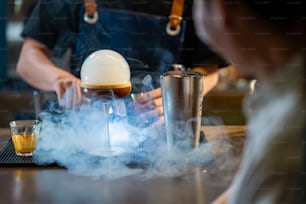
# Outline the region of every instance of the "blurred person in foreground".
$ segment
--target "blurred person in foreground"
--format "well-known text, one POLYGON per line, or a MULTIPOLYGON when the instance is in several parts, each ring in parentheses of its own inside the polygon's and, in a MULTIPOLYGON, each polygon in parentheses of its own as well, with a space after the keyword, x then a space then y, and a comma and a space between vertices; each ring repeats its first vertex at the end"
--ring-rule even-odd
POLYGON ((306 69, 305 60, 305 27, 306 1, 272 0, 263 2, 255 0, 236 1, 224 0, 196 0, 193 14, 198 36, 222 56, 231 62, 243 76, 256 78, 259 84, 253 95, 246 99, 244 106, 248 122, 248 137, 240 167, 227 191, 216 199, 214 203, 305 203, 306 191, 305 175, 306 165, 306 148, 305 144, 306 136, 306 129, 305 112, 306 108, 305 91, 305 73, 306 69))
POLYGON ((204 94, 210 91, 216 84, 218 80, 217 68, 227 64, 200 42, 195 33, 191 14, 193 1, 188 0, 184 1, 180 0, 135 1, 87 0, 72 0, 64 1, 38 0, 31 16, 26 21, 22 34, 24 41, 17 67, 17 71, 24 80, 34 87, 44 91, 52 91, 56 92, 59 104, 62 108, 73 108, 81 101, 80 78, 80 70, 85 58, 94 51, 102 49, 109 49, 117 51, 125 57, 131 68, 132 94, 139 94, 135 101, 143 117, 156 114, 160 116, 155 123, 160 124, 163 120, 163 114, 161 92, 159 81, 160 75, 169 70, 172 64, 178 63, 207 75, 204 81, 204 94), (180 30, 176 33, 168 32, 167 27, 170 18, 180 21, 180 30), (176 2, 175 11, 182 9, 182 19, 178 16, 172 14, 174 2, 176 2), (69 100, 62 100, 65 94, 72 96, 69 100), (68 63, 64 63, 63 56, 67 56, 68 52, 68 63), (87 10, 94 11, 92 15, 87 15, 87 10))

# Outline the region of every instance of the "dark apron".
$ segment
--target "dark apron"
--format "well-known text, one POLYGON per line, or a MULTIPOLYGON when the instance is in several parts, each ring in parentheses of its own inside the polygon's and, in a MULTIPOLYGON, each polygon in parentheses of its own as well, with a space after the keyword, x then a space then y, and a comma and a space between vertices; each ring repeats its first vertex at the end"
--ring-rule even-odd
POLYGON ((104 49, 109 49, 114 50, 122 54, 130 65, 131 73, 131 80, 133 89, 132 93, 144 92, 159 87, 160 75, 169 70, 174 63, 178 63, 183 46, 186 24, 184 20, 181 23, 181 29, 180 33, 174 36, 167 35, 166 26, 168 23, 168 17, 164 17, 151 15, 147 15, 142 13, 129 12, 121 10, 115 10, 98 8, 99 17, 97 22, 93 24, 86 23, 83 18, 84 14, 84 7, 82 7, 80 16, 79 35, 76 48, 73 54, 77 59, 77 67, 81 67, 83 62, 89 54, 97 50, 104 49))

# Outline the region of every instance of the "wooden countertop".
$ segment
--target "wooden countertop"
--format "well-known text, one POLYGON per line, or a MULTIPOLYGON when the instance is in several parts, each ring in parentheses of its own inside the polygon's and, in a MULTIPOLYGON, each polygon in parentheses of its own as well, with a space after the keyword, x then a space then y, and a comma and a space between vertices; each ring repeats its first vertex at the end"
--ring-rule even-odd
MULTIPOLYGON (((178 177, 157 177, 146 179, 138 175, 133 175, 111 180, 104 178, 95 178, 76 175, 63 168, 51 167, 4 167, 0 168, 0 202, 8 204, 13 203, 53 203, 59 204, 63 203, 67 204, 88 203, 135 204, 139 203, 144 204, 168 204, 172 203, 179 204, 202 204, 209 203, 217 197, 230 183, 233 177, 235 170, 239 164, 246 128, 245 126, 209 126, 203 128, 208 142, 211 146, 217 162, 213 166, 201 167, 191 167, 187 173, 178 177), (229 154, 233 155, 231 165, 224 165, 224 161, 218 159, 219 155, 229 154), (221 141, 225 138, 230 140, 231 147, 224 147, 221 141)), ((6 143, 10 136, 10 129, 0 129, 0 149, 6 143)))

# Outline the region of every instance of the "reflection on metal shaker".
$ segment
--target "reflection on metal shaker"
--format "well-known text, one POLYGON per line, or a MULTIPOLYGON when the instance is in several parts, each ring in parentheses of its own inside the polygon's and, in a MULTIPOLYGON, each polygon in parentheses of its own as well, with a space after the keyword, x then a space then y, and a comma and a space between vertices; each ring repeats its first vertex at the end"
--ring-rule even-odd
POLYGON ((165 121, 167 137, 167 144, 169 148, 175 147, 182 148, 189 148, 193 147, 197 148, 199 146, 200 138, 201 114, 202 114, 203 90, 204 86, 203 84, 204 76, 198 72, 186 71, 182 65, 173 65, 174 70, 164 73, 161 77, 161 83, 163 103, 165 121))

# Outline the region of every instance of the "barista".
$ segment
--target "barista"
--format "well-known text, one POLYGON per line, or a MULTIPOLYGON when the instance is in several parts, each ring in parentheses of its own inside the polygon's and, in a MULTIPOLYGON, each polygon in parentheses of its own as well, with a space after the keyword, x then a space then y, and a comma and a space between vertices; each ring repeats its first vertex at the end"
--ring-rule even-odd
POLYGON ((80 81, 80 69, 84 60, 91 52, 101 49, 112 49, 123 55, 127 60, 131 68, 133 92, 144 93, 136 99, 137 103, 146 109, 150 107, 148 112, 142 114, 154 114, 163 115, 161 92, 159 85, 159 76, 170 68, 173 63, 180 63, 188 67, 195 67, 203 73, 208 74, 205 80, 205 94, 214 87, 218 79, 217 69, 219 65, 225 62, 217 56, 201 43, 195 34, 193 22, 191 17, 192 1, 168 0, 145 1, 138 0, 134 1, 88 0, 83 1, 77 0, 57 1, 39 0, 25 25, 22 34, 24 41, 17 67, 17 71, 22 78, 34 87, 44 91, 52 91, 56 92, 60 106, 67 108, 71 108, 81 100, 80 81), (182 22, 179 16, 180 29, 175 35, 167 33, 166 29, 172 12, 182 8, 182 22), (93 10, 97 12, 89 16, 90 20, 97 19, 94 23, 83 18, 87 14, 87 10, 93 10), (68 91, 72 92, 70 100, 62 101, 63 97, 68 91), (68 63, 64 63, 63 57, 69 53, 68 63))

